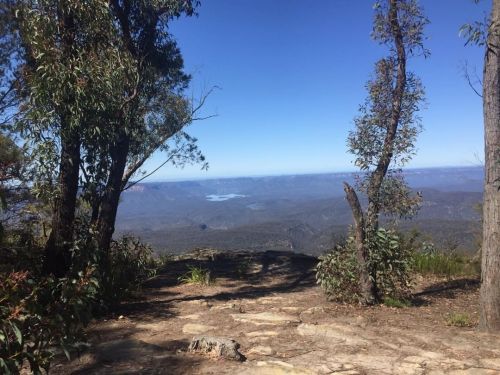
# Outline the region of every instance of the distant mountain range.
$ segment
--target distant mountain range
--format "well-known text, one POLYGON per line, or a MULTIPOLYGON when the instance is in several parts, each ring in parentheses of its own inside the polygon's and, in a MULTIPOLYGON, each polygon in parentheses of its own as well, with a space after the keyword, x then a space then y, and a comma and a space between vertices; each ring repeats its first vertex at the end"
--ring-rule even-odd
MULTIPOLYGON (((244 249, 249 250, 292 250, 316 255, 331 247, 336 240, 345 234, 352 221, 351 213, 343 195, 342 181, 353 182, 355 174, 351 173, 320 174, 217 179, 177 182, 161 182, 138 184, 124 193, 119 209, 117 228, 118 233, 131 233, 152 244, 158 251, 179 252, 207 246, 228 250, 244 249)), ((479 230, 479 214, 476 207, 482 200, 483 169, 479 167, 461 167, 457 168, 442 168, 414 169, 405 171, 406 178, 412 188, 423 193, 424 202, 418 216, 412 220, 400 223, 403 229, 418 228, 424 235, 432 237, 436 244, 447 248, 456 247, 463 250, 474 251, 476 238, 479 230)))

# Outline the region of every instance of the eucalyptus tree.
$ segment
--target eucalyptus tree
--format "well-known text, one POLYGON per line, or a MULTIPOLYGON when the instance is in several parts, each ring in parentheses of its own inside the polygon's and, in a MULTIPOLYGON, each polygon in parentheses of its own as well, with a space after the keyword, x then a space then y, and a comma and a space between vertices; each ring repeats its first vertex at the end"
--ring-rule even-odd
MULTIPOLYGON (((480 301, 480 319, 479 326, 481 330, 496 332, 500 331, 500 192, 500 39, 500 0, 492 0, 492 8, 491 13, 485 21, 477 21, 473 24, 462 25, 460 32, 467 38, 466 44, 473 44, 485 48, 482 88, 482 95, 473 88, 482 97, 483 103, 485 154, 484 162, 485 166, 484 194, 482 207, 483 227, 481 251, 482 255, 480 301)), ((474 0, 476 4, 481 0, 474 0)))
POLYGON ((20 34, 25 54, 22 81, 19 94, 23 101, 21 105, 23 116, 20 122, 22 133, 30 141, 39 178, 35 187, 45 187, 38 192, 45 194, 53 204, 52 228, 45 250, 44 271, 62 277, 70 267, 73 238, 73 228, 79 183, 82 145, 85 133, 96 131, 91 121, 96 110, 109 105, 102 100, 110 97, 110 70, 117 76, 123 71, 116 62, 119 57, 113 45, 113 23, 106 0, 79 1, 71 0, 52 0, 30 1, 19 1, 17 13, 20 25, 20 34))
POLYGON ((16 145, 10 135, 12 120, 15 117, 18 100, 15 92, 15 88, 18 81, 17 63, 21 53, 15 16, 15 1, 11 0, 0 0, 0 211, 6 208, 8 191, 10 189, 7 185, 11 180, 19 178, 20 172, 20 167, 22 156, 21 150, 16 145))
POLYGON ((27 55, 23 78, 23 89, 27 99, 22 104, 24 114, 22 128, 31 141, 37 157, 43 188, 40 192, 54 202, 52 230, 46 246, 45 271, 62 277, 70 267, 76 205, 79 196, 90 203, 92 210, 92 222, 97 238, 101 265, 105 271, 121 192, 129 186, 132 178, 140 174, 143 163, 157 151, 166 151, 166 161, 181 165, 187 162, 204 162, 204 158, 196 144, 196 139, 189 136, 183 129, 193 121, 205 98, 196 104, 184 94, 191 77, 184 73, 182 55, 168 29, 168 22, 182 15, 193 15, 198 1, 168 0, 144 1, 140 0, 116 1, 95 0, 84 2, 73 0, 45 0, 36 2, 25 1, 19 9, 22 41, 27 55), (57 180, 54 190, 51 183, 57 180))
POLYGON ((373 246, 379 226, 379 215, 386 214, 407 217, 415 213, 421 197, 413 195, 405 182, 400 168, 406 164, 414 155, 416 138, 421 129, 418 112, 424 98, 424 89, 418 77, 407 69, 407 61, 409 57, 429 54, 423 45, 424 37, 424 28, 428 21, 416 0, 385 0, 376 2, 374 24, 372 36, 379 43, 388 47, 390 54, 376 63, 373 77, 367 84, 368 97, 360 107, 360 114, 354 119, 355 129, 349 133, 348 140, 349 152, 355 155, 355 163, 362 171, 356 187, 359 192, 366 194, 368 202, 367 209, 363 209, 355 188, 344 182, 344 189, 353 214, 356 257, 360 270, 359 284, 363 303, 370 304, 377 302, 379 298, 376 279, 377 267, 370 259, 376 250, 373 246))
POLYGON ((130 185, 131 178, 138 175, 145 161, 157 151, 165 152, 167 161, 181 165, 187 162, 204 162, 204 158, 197 146, 196 139, 188 135, 183 128, 193 121, 205 98, 196 104, 183 93, 192 78, 183 71, 183 58, 175 40, 168 31, 168 25, 171 20, 182 15, 193 16, 198 1, 175 1, 169 0, 147 1, 138 0, 124 1, 112 0, 109 7, 115 20, 118 38, 117 47, 127 53, 128 77, 123 87, 116 91, 120 104, 111 111, 107 110, 101 120, 106 122, 106 130, 99 135, 89 148, 84 168, 86 176, 91 176, 87 181, 88 190, 97 232, 97 237, 102 267, 105 272, 108 267, 108 256, 121 192, 130 185))
POLYGON ((14 91, 18 82, 18 64, 21 57, 21 52, 15 16, 16 2, 13 0, 0 0, 0 129, 10 124, 15 113, 18 101, 14 91))
POLYGON ((500 332, 500 0, 492 0, 492 10, 484 42, 485 51, 483 77, 483 109, 485 138, 485 178, 483 208, 483 231, 481 277, 480 302, 480 329, 488 331, 500 332))

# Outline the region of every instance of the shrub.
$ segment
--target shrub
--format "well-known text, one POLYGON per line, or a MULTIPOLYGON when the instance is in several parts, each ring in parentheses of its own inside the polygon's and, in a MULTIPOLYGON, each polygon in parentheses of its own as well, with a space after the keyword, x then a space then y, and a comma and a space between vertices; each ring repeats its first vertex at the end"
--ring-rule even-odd
POLYGON ((40 374, 42 369, 48 372, 51 360, 54 354, 54 348, 61 348, 68 357, 71 349, 79 348, 82 344, 82 329, 91 320, 91 310, 94 303, 98 285, 93 268, 89 268, 83 272, 80 272, 76 278, 61 279, 45 278, 36 279, 27 271, 19 271, 0 275, 0 373, 12 373, 16 374, 24 361, 28 362, 33 373, 40 374))
POLYGON ((469 314, 465 313, 450 313, 446 318, 446 324, 451 326, 462 327, 469 327, 473 326, 473 323, 471 318, 469 314))
POLYGON ((445 276, 449 278, 453 276, 478 276, 480 273, 480 264, 479 260, 475 260, 467 256, 454 253, 446 253, 438 252, 432 245, 427 244, 426 248, 421 252, 415 253, 414 256, 415 271, 421 274, 432 274, 440 276, 445 276))
POLYGON ((103 281, 107 284, 103 288, 104 297, 107 304, 112 304, 130 296, 141 288, 142 284, 148 279, 156 275, 157 270, 163 261, 159 258, 155 257, 151 247, 143 243, 138 239, 130 236, 125 236, 117 241, 113 241, 110 252, 110 276, 103 281))
POLYGON ((413 266, 413 248, 393 230, 387 230, 381 227, 376 233, 374 237, 369 244, 369 266, 376 278, 377 287, 382 297, 394 297, 399 299, 408 297, 411 291, 411 274, 413 266))
POLYGON ((392 298, 394 297, 386 296, 383 301, 384 305, 389 307, 400 308, 411 307, 411 301, 404 299, 392 298))
MULTIPOLYGON (((413 263, 412 253, 413 249, 393 231, 380 228, 368 243, 369 255, 368 264, 371 274, 375 278, 380 295, 385 298, 388 296, 396 298, 403 299, 409 295, 411 283, 411 271, 413 263)), ((345 302, 353 302, 359 300, 360 295, 359 284, 359 267, 356 256, 356 251, 354 243, 354 239, 351 235, 343 244, 338 245, 331 251, 321 257, 316 269, 317 282, 321 285, 330 299, 345 302)))
POLYGON ((236 264, 235 271, 236 277, 239 279, 243 279, 247 276, 249 271, 252 264, 251 260, 249 259, 243 259, 236 264))
POLYGON ((190 284, 207 285, 214 283, 214 280, 211 275, 210 271, 201 267, 193 266, 188 266, 188 270, 183 276, 179 277, 179 281, 190 284))
POLYGON ((316 275, 317 283, 321 285, 327 295, 331 299, 344 302, 353 302, 358 300, 360 295, 358 286, 359 276, 359 270, 355 252, 354 241, 353 237, 348 237, 344 243, 336 245, 333 250, 320 257, 320 261, 316 267, 316 275))

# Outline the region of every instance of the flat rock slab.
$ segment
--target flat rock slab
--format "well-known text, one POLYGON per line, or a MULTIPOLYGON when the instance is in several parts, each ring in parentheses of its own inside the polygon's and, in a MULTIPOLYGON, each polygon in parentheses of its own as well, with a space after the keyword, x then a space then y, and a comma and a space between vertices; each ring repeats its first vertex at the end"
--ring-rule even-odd
POLYGON ((297 329, 298 334, 302 336, 313 336, 319 338, 328 339, 330 343, 333 343, 349 345, 368 345, 369 342, 358 335, 361 333, 349 327, 338 324, 311 324, 303 323, 298 326, 297 329))
POLYGON ((272 337, 277 336, 280 334, 276 331, 264 330, 262 331, 257 331, 247 332, 246 331, 245 336, 250 337, 256 337, 267 336, 265 337, 274 336, 272 337))
POLYGON ((253 354, 269 356, 270 356, 276 353, 275 352, 271 347, 268 346, 258 345, 249 350, 248 353, 249 354, 253 354))
POLYGON ((200 316, 199 314, 190 314, 186 315, 182 315, 177 318, 181 319, 196 320, 197 320, 201 317, 200 316))
POLYGON ((274 325, 294 323, 299 323, 300 321, 297 317, 289 314, 268 312, 263 312, 261 313, 249 313, 235 314, 231 314, 231 317, 236 321, 258 325, 269 324, 274 325))
POLYGON ((197 336, 199 337, 194 337, 189 346, 188 350, 192 352, 205 354, 211 357, 228 359, 238 361, 244 361, 245 358, 238 350, 240 346, 237 342, 231 339, 211 336, 197 336))
POLYGON ((286 362, 275 360, 277 361, 259 361, 253 365, 253 362, 251 367, 239 373, 239 375, 252 375, 256 374, 263 375, 315 375, 318 373, 302 367, 298 367, 286 362))
POLYGON ((201 334, 217 328, 218 327, 213 326, 194 323, 188 323, 183 326, 182 331, 183 333, 192 334, 201 334))

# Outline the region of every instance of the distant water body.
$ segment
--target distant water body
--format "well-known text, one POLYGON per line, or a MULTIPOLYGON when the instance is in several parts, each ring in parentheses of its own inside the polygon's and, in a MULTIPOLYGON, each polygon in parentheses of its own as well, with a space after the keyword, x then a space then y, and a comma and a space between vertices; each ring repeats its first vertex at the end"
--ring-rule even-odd
POLYGON ((218 202, 225 201, 236 198, 242 198, 246 197, 246 195, 236 194, 229 194, 221 195, 214 194, 210 195, 207 195, 206 198, 209 201, 214 202, 218 202))

